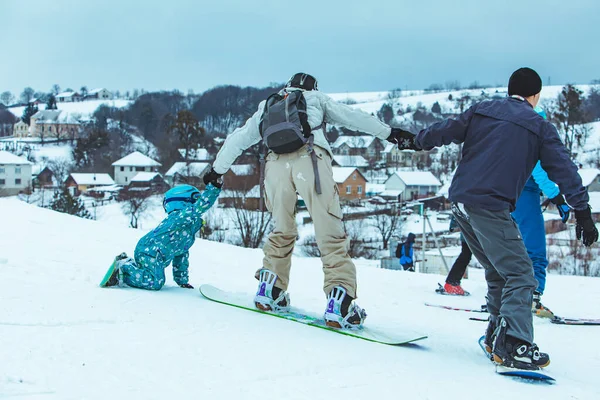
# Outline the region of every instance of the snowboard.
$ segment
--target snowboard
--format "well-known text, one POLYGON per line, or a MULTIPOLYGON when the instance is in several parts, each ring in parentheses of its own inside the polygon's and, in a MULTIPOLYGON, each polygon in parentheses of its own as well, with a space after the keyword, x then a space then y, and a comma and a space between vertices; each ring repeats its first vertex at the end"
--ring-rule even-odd
POLYGON ((323 318, 312 316, 299 309, 293 307, 287 312, 275 312, 263 311, 256 308, 253 301, 253 297, 247 294, 227 292, 215 287, 211 285, 201 285, 199 289, 201 295, 209 300, 234 307, 288 320, 319 328, 340 334, 378 343, 397 346, 411 343, 419 340, 426 339, 427 335, 416 334, 411 332, 407 333, 391 333, 381 331, 367 327, 363 327, 358 329, 340 329, 327 326, 323 318))
POLYGON ((435 289, 436 294, 437 293, 443 295, 452 296, 456 296, 460 297, 461 296, 465 297, 466 296, 470 296, 470 294, 468 291, 464 291, 465 294, 464 295, 460 295, 456 294, 448 293, 441 284, 438 283, 439 288, 435 289))
POLYGON ((106 287, 106 284, 110 278, 114 271, 116 267, 117 258, 115 258, 103 278, 99 285, 101 287, 106 287))
POLYGON ((464 308, 460 308, 447 306, 443 305, 427 303, 426 301, 425 305, 431 307, 443 308, 444 309, 456 311, 472 312, 481 313, 487 313, 487 306, 483 305, 480 309, 464 308))
POLYGON ((555 324, 568 325, 577 325, 596 326, 600 326, 600 319, 590 319, 572 318, 568 318, 556 316, 555 318, 551 319, 551 322, 555 324))
MULTIPOLYGON (((553 382, 556 380, 541 370, 535 371, 526 370, 506 367, 505 366, 496 364, 496 373, 501 375, 508 376, 530 380, 541 381, 553 382)), ((490 355, 485 348, 484 341, 486 336, 481 336, 478 341, 478 343, 483 352, 485 357, 490 361, 493 362, 490 355)))

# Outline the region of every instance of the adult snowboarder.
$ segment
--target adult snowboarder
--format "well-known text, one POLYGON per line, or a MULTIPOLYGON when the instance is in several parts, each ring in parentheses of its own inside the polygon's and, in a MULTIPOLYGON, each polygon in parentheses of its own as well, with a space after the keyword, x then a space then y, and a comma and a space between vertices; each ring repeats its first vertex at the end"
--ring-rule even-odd
POLYGON ((470 249, 484 267, 488 285, 487 304, 491 317, 486 334, 486 344, 490 349, 496 362, 506 367, 536 370, 551 363, 548 354, 541 353, 534 340, 531 306, 533 293, 538 284, 534 277, 532 265, 518 228, 510 213, 515 209, 515 204, 538 160, 551 179, 556 182, 574 211, 577 223, 576 234, 586 247, 598 241, 598 232, 592 219, 588 195, 575 166, 561 142, 556 128, 533 110, 540 98, 542 82, 538 74, 530 68, 520 68, 510 76, 507 99, 485 101, 474 105, 455 119, 449 119, 435 124, 420 132, 414 140, 416 147, 425 150, 453 143, 463 143, 462 157, 451 185, 449 195, 453 212, 470 249))
POLYGON ((100 286, 110 287, 118 285, 121 281, 127 285, 132 287, 150 290, 158 290, 162 288, 165 282, 165 276, 164 269, 172 263, 174 280, 181 288, 194 289, 188 282, 189 251, 195 240, 196 235, 203 225, 202 215, 213 205, 220 193, 221 182, 216 182, 212 185, 208 185, 203 193, 191 185, 176 186, 165 193, 164 197, 163 206, 168 215, 156 228, 141 238, 136 246, 134 254, 135 259, 127 257, 126 253, 117 256, 112 266, 113 270, 106 283, 100 286))
POLYGON ((336 102, 328 96, 318 91, 316 78, 308 74, 298 72, 290 79, 282 90, 260 103, 258 109, 243 127, 237 129, 228 136, 218 154, 211 170, 204 177, 204 183, 213 182, 228 171, 239 155, 246 149, 262 140, 269 150, 266 159, 264 182, 266 207, 274 217, 274 227, 263 248, 264 253, 263 266, 255 273, 259 283, 255 301, 256 307, 262 310, 286 310, 291 303, 287 292, 292 254, 297 236, 297 229, 294 212, 298 193, 303 199, 314 222, 316 241, 321 254, 324 274, 324 291, 327 297, 327 305, 324 317, 329 326, 346 328, 361 325, 367 314, 353 301, 357 296, 356 269, 347 251, 347 238, 343 225, 337 185, 333 179, 332 166, 332 152, 325 136, 325 122, 368 133, 396 144, 402 149, 413 148, 412 133, 392 128, 367 113, 336 102))
MULTIPOLYGON (((515 210, 511 214, 515 220, 523 237, 523 241, 533 265, 534 275, 538 283, 537 289, 533 293, 532 311, 537 317, 554 318, 553 312, 541 303, 541 297, 544 292, 546 279, 546 269, 548 265, 546 250, 545 225, 540 204, 540 191, 549 198, 549 201, 555 204, 564 224, 569 219, 570 207, 566 203, 556 184, 550 180, 538 161, 533 171, 517 201, 515 210)), ((462 250, 449 273, 444 286, 444 291, 449 294, 462 295, 466 293, 461 286, 461 280, 466 270, 472 254, 461 233, 462 250)), ((535 111, 545 119, 547 118, 545 112, 537 106, 535 111)), ((456 224, 454 217, 451 223, 451 227, 456 224)))

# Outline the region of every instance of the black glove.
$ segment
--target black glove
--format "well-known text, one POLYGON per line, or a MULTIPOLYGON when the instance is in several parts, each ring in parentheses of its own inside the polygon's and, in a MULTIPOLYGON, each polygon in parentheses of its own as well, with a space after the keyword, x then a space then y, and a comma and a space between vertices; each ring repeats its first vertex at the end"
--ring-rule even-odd
POLYGON ((561 217, 563 223, 567 222, 569 218, 571 209, 566 202, 563 195, 561 194, 560 194, 555 197, 549 200, 554 204, 555 204, 561 217))
POLYGON ((578 241, 583 238, 582 242, 587 248, 598 240, 598 231, 592 218, 591 211, 588 205, 588 208, 581 210, 575 210, 576 226, 576 235, 578 241))
POLYGON ((398 145, 399 150, 413 150, 417 151, 422 150, 416 146, 415 141, 415 135, 412 133, 399 128, 392 128, 390 136, 386 140, 390 142, 398 145))
POLYGON ((194 288, 191 284, 187 283, 183 284, 179 284, 180 287, 188 289, 194 289, 194 288))
POLYGON ((221 179, 222 175, 215 172, 213 168, 211 168, 209 172, 206 173, 203 177, 203 181, 205 185, 211 184, 215 187, 220 189, 221 188, 222 188, 223 183, 221 179))

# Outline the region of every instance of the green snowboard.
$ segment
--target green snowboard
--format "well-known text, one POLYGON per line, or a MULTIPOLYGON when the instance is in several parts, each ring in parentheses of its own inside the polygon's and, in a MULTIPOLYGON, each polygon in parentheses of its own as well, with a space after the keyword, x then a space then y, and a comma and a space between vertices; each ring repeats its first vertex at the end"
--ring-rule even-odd
POLYGON ((402 332, 386 333, 366 327, 359 329, 338 329, 327 326, 323 319, 305 314, 302 310, 293 308, 288 312, 267 312, 256 309, 253 301, 253 297, 247 294, 233 293, 223 291, 211 285, 201 285, 199 289, 201 294, 206 298, 215 302, 235 307, 296 322, 341 334, 354 337, 373 342, 391 345, 403 345, 427 338, 427 336, 410 332, 402 332))
POLYGON ((102 280, 99 285, 101 287, 107 287, 106 285, 108 281, 113 273, 116 267, 117 258, 115 258, 115 259, 104 276, 102 280))

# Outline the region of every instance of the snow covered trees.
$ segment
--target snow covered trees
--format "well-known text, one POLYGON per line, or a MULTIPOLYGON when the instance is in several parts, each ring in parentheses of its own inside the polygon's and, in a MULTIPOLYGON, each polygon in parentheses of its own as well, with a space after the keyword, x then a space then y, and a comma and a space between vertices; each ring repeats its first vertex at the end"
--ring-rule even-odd
POLYGON ((49 207, 52 210, 77 216, 83 218, 92 219, 92 217, 85 207, 82 201, 78 198, 73 197, 67 188, 64 188, 63 190, 55 192, 54 196, 49 207))

